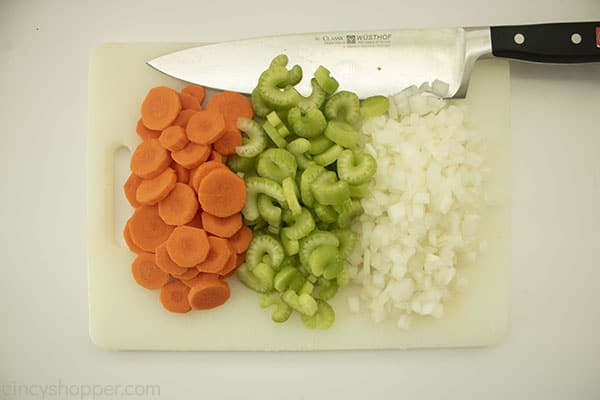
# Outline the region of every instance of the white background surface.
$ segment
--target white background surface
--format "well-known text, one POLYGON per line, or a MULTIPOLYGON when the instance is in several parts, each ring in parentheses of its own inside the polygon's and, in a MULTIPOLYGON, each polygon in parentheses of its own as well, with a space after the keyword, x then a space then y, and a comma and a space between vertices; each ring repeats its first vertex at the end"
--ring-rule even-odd
POLYGON ((305 0, 301 2, 222 1, 218 2, 182 1, 175 7, 162 0, 131 3, 123 1, 0 1, 0 138, 0 174, 2 185, 0 240, 0 385, 27 384, 100 385, 161 384, 161 398, 173 399, 192 394, 223 398, 344 398, 507 399, 600 399, 600 319, 598 242, 600 221, 600 130, 597 117, 600 110, 600 65, 558 67, 512 64, 513 217, 512 273, 509 335, 501 344, 488 349, 364 352, 299 353, 110 353, 94 347, 88 338, 85 247, 84 156, 88 56, 91 48, 104 41, 214 41, 266 34, 325 30, 501 24, 566 20, 600 20, 600 4, 597 0, 565 1, 506 1, 490 4, 473 0, 403 2, 399 1, 335 2, 305 0))

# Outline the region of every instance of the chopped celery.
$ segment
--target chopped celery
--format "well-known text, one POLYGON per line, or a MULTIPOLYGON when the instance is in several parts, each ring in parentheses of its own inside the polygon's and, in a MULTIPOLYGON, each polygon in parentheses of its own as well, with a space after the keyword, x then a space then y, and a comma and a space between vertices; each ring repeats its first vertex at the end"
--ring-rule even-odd
POLYGON ((330 71, 326 68, 322 66, 319 66, 314 74, 316 80, 320 87, 324 90, 326 94, 331 95, 338 89, 339 85, 336 79, 330 76, 330 71))
POLYGON ((357 149, 355 150, 345 150, 338 156, 337 167, 338 176, 343 180, 353 185, 359 185, 367 182, 375 174, 377 167, 376 160, 369 154, 363 151, 357 149))
POLYGON ((267 121, 262 126, 267 135, 273 142, 277 147, 281 148, 285 148, 287 145, 287 141, 281 136, 279 132, 271 123, 267 121))
POLYGON ((350 198, 350 194, 348 184, 344 181, 337 180, 337 175, 332 171, 326 171, 319 176, 311 185, 313 196, 318 202, 324 205, 335 205, 340 204, 350 198))
POLYGON ((318 108, 312 107, 302 110, 298 107, 294 107, 289 110, 288 117, 289 124, 293 132, 298 136, 306 138, 313 138, 321 135, 327 126, 327 122, 322 112, 318 108))
POLYGON ((325 130, 324 135, 330 140, 342 147, 347 148, 353 148, 357 143, 361 135, 350 125, 344 122, 336 121, 329 121, 325 130))
POLYGON ((320 135, 311 139, 310 144, 309 154, 313 155, 317 155, 322 153, 329 149, 334 143, 325 136, 324 135, 320 135))
POLYGON ((337 161, 337 158, 341 153, 344 149, 340 145, 334 144, 325 151, 324 152, 313 157, 314 162, 322 166, 328 166, 332 164, 337 161))
POLYGON ((308 266, 309 258, 314 249, 320 246, 328 246, 339 247, 339 240, 333 233, 325 231, 315 231, 309 235, 305 238, 300 241, 300 251, 299 253, 300 261, 303 265, 308 266))
POLYGON ((258 92, 256 88, 251 92, 251 104, 255 115, 263 118, 267 116, 272 110, 264 101, 258 92))
POLYGON ((256 165, 256 157, 241 157, 237 155, 233 155, 228 157, 227 162, 228 167, 232 170, 237 173, 241 172, 246 173, 254 169, 256 165))
POLYGON ((334 323, 335 319, 335 312, 331 306, 325 301, 317 298, 317 311, 312 315, 301 314, 301 318, 305 326, 311 329, 317 328, 323 330, 328 329, 334 323))
POLYGON ((285 66, 274 65, 262 73, 259 79, 257 89, 259 94, 266 104, 275 109, 289 108, 295 105, 300 101, 302 97, 295 88, 291 84, 297 77, 298 73, 288 71, 285 66))
POLYGON ((290 239, 295 240, 299 240, 305 237, 313 231, 315 227, 315 222, 313 218, 311 213, 306 208, 302 208, 300 213, 295 219, 294 224, 286 227, 282 229, 282 233, 290 239))
POLYGON ((294 290, 288 290, 282 294, 282 300, 295 310, 303 315, 312 316, 317 312, 318 308, 317 302, 311 295, 304 293, 298 295, 294 290))
POLYGON ((249 137, 249 140, 244 144, 236 148, 237 155, 244 157, 254 157, 258 155, 266 148, 267 142, 266 135, 265 133, 258 123, 250 119, 244 118, 239 118, 237 122, 237 127, 249 137))
POLYGON ((264 151, 258 158, 257 171, 258 175, 265 178, 268 178, 280 183, 287 177, 296 177, 297 165, 296 158, 288 150, 277 148, 279 149, 272 148, 264 151))
POLYGON ((351 92, 345 91, 340 91, 329 98, 325 104, 325 109, 324 107, 325 114, 328 120, 334 120, 347 122, 349 124, 353 124, 357 122, 360 116, 360 103, 357 95, 351 92))
POLYGON ((386 114, 389 108, 389 99, 385 96, 378 95, 380 96, 374 96, 367 98, 360 102, 360 113, 362 118, 365 119, 374 117, 386 114))
POLYGON ((268 255, 270 259, 270 266, 277 268, 279 267, 285 256, 284 249, 278 240, 271 236, 262 234, 264 235, 255 235, 252 240, 246 254, 246 263, 250 269, 254 269, 258 264, 262 263, 264 255, 268 255))

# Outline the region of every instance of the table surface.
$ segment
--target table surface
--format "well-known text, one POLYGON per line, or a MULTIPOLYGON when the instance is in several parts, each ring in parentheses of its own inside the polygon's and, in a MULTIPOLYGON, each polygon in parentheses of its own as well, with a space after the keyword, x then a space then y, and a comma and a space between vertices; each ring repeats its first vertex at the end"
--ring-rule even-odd
POLYGON ((332 398, 399 398, 405 394, 424 399, 450 398, 473 399, 596 399, 600 397, 600 343, 596 338, 600 323, 600 263, 597 258, 600 192, 600 134, 596 117, 600 107, 600 65, 548 66, 512 63, 512 253, 509 334, 498 346, 481 349, 299 353, 109 353, 93 346, 88 335, 87 286, 85 246, 85 140, 87 124, 87 72, 90 50, 99 43, 111 41, 218 41, 243 37, 293 32, 392 27, 438 27, 600 19, 600 3, 596 0, 571 2, 506 0, 493 6, 474 0, 404 2, 384 1, 336 3, 310 0, 284 7, 276 1, 202 3, 198 1, 180 1, 176 9, 161 1, 105 1, 26 1, 0 2, 0 119, 3 123, 0 162, 4 198, 0 204, 0 247, 2 255, 0 289, 0 398, 69 398, 74 397, 119 398, 181 398, 192 393, 220 398, 332 398))

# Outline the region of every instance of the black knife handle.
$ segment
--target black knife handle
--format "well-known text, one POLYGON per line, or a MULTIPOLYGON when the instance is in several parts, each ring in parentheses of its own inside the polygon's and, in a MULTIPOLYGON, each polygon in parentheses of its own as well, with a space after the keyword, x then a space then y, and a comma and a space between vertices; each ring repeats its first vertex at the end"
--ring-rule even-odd
POLYGON ((500 57, 547 63, 575 63, 600 62, 600 22, 576 22, 574 23, 555 23, 528 25, 500 26, 490 28, 491 32, 492 52, 495 56, 500 57))

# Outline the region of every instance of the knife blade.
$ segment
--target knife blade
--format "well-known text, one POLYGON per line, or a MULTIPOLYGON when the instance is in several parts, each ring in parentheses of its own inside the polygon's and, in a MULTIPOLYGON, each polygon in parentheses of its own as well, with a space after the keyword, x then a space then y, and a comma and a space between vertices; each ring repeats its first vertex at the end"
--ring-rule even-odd
MULTIPOLYGON (((148 65, 175 78, 217 89, 249 93, 256 85, 258 77, 268 66, 271 59, 279 54, 287 54, 291 64, 301 64, 305 77, 321 65, 325 66, 346 90, 354 91, 362 98, 378 94, 391 95, 410 85, 441 80, 449 84, 448 97, 465 98, 472 69, 477 59, 495 56, 538 62, 567 63, 600 61, 600 22, 565 23, 472 28, 421 29, 331 32, 285 35, 240 40, 194 47, 149 60, 148 65)), ((310 79, 303 79, 296 88, 303 94, 310 94, 310 79)))

